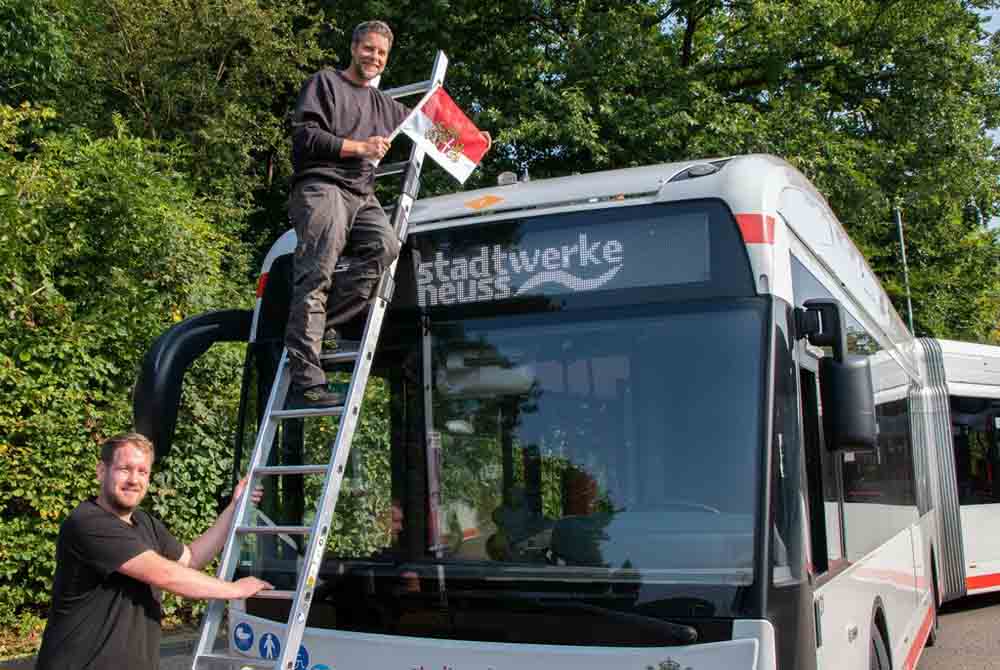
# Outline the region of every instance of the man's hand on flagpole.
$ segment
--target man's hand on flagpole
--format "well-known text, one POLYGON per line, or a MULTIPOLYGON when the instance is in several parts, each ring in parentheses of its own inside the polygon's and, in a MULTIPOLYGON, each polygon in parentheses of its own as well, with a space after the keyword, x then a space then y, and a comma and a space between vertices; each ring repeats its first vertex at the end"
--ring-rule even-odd
POLYGON ((356 156, 377 162, 381 160, 389 150, 391 143, 389 139, 381 136, 373 136, 363 140, 353 140, 345 139, 341 151, 341 156, 356 156))
POLYGON ((389 150, 391 142, 386 138, 381 136, 371 136, 364 143, 366 151, 365 157, 377 160, 381 160, 389 150))
POLYGON ((484 153, 488 153, 492 145, 492 139, 490 133, 486 131, 480 131, 480 135, 485 139, 487 143, 487 147, 484 153))

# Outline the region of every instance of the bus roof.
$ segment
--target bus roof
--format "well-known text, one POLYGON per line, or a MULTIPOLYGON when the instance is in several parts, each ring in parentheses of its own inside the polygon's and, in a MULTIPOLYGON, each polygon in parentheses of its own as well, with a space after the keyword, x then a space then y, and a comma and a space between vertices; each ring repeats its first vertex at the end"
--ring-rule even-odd
POLYGON ((947 340, 938 340, 942 351, 947 385, 951 394, 978 397, 1000 398, 1000 346, 995 346, 947 340))
POLYGON ((692 160, 519 182, 421 199, 414 204, 410 222, 415 226, 533 210, 655 197, 658 201, 707 198, 718 198, 728 203, 734 212, 762 211, 767 195, 779 193, 786 185, 805 190, 829 211, 825 200, 799 171, 784 160, 771 155, 756 154, 741 156, 692 160), (692 179, 684 178, 687 169, 699 165, 712 165, 719 171, 692 179))
MULTIPOLYGON (((852 311, 860 313, 863 321, 881 333, 880 342, 897 347, 909 345, 914 341, 864 258, 822 196, 802 173, 781 158, 764 154, 684 161, 515 183, 423 199, 415 202, 411 218, 412 231, 473 224, 518 216, 643 203, 707 199, 722 199, 735 215, 746 214, 774 217, 782 208, 787 193, 795 192, 798 210, 805 215, 786 217, 789 229, 819 259, 853 303, 852 311), (687 178, 689 168, 700 164, 713 166, 693 178, 687 178)), ((791 300, 790 278, 775 272, 778 249, 787 249, 788 241, 777 240, 765 250, 747 240, 755 276, 771 279, 766 291, 791 300)))
POLYGON ((518 182, 513 184, 460 192, 418 200, 414 205, 411 219, 412 225, 418 225, 514 211, 591 203, 621 196, 630 197, 655 195, 669 179, 691 165, 707 161, 686 161, 544 179, 518 182))

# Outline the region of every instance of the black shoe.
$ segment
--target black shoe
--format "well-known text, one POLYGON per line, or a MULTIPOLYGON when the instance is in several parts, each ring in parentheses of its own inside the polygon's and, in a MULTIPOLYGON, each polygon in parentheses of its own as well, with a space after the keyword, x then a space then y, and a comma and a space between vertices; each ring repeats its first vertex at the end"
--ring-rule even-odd
POLYGON ((292 389, 291 397, 287 405, 287 409, 315 409, 342 406, 345 401, 345 395, 330 391, 325 384, 322 384, 299 390, 292 389))
POLYGON ((355 353, 359 351, 360 347, 360 341, 341 338, 335 330, 329 330, 324 333, 322 344, 322 353, 355 353))

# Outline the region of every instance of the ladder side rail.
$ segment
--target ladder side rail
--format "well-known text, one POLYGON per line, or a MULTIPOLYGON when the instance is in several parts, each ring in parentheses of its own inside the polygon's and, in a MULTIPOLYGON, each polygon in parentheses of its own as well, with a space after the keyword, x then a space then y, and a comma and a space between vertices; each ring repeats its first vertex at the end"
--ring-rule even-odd
MULTIPOLYGON (((423 148, 414 143, 411 149, 409 163, 404 176, 402 191, 393 210, 392 225, 400 240, 401 244, 405 242, 408 231, 409 215, 416 197, 419 186, 419 178, 426 153, 423 148)), ((430 82, 430 89, 443 84, 449 61, 444 51, 438 51, 435 57, 430 82)), ((387 274, 390 279, 394 275, 398 257, 391 264, 380 283, 380 292, 387 274)))
POLYGON ((374 356, 375 336, 380 328, 385 311, 385 301, 379 295, 371 307, 371 314, 368 318, 360 349, 332 450, 333 455, 328 467, 322 494, 317 504, 313 527, 298 578, 297 587, 290 611, 280 658, 275 668, 289 670, 294 668, 308 618, 312 598, 328 537, 333 515, 340 493, 351 440, 356 428, 367 380, 374 356))
MULTIPOLYGON (((385 271, 377 287, 369 313, 333 448, 333 456, 328 467, 326 479, 314 520, 314 531, 310 536, 287 626, 284 644, 276 670, 294 670, 309 614, 312 598, 335 507, 339 498, 344 472, 377 344, 389 298, 382 292, 396 270, 398 256, 385 271)), ((401 241, 405 241, 410 211, 416 194, 415 190, 425 151, 414 142, 410 154, 410 161, 404 180, 404 192, 400 194, 393 216, 393 227, 401 241)), ((436 56, 432 74, 432 82, 438 84, 443 82, 448 62, 447 56, 440 50, 436 56)))
MULTIPOLYGON (((284 403, 290 380, 287 363, 287 351, 283 351, 278 367, 278 380, 271 389, 264 416, 268 418, 263 422, 258 434, 247 471, 251 477, 233 515, 220 559, 217 577, 222 580, 229 581, 235 573, 239 545, 236 530, 242 523, 250 506, 251 492, 254 486, 253 472, 256 468, 266 463, 273 445, 278 422, 271 415, 276 407, 281 407, 284 403)), ((198 670, 199 657, 211 655, 227 600, 219 599, 211 599, 203 616, 201 632, 192 659, 192 670, 198 670)))

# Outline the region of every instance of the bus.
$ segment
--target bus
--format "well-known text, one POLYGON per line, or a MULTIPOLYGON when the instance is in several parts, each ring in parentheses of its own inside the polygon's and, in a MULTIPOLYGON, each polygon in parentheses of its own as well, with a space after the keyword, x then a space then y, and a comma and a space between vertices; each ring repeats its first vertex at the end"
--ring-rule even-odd
MULTIPOLYGON (((915 668, 922 650, 936 635, 940 544, 932 461, 944 416, 924 409, 932 394, 921 349, 825 200, 798 170, 773 155, 751 155, 671 163, 515 183, 417 200, 362 413, 298 660, 297 670, 573 668, 820 670, 915 668)), ((185 366, 216 341, 245 341, 247 350, 234 459, 237 472, 245 461, 281 355, 295 239, 291 230, 276 241, 263 262, 253 311, 225 310, 192 317, 163 333, 148 353, 135 393, 136 425, 152 437, 161 456, 169 452, 185 366)), ((254 598, 228 604, 230 651, 256 661, 276 657, 290 605, 276 599, 254 598)), ((294 589, 304 547, 298 538, 254 535, 241 546, 239 574, 260 576, 283 589, 294 589)), ((258 523, 308 524, 320 486, 313 475, 270 478, 258 523)), ((325 462, 336 419, 309 419, 284 422, 271 465, 325 462)))
POLYGON ((1000 347, 945 340, 921 339, 927 373, 929 394, 934 402, 927 407, 941 419, 935 421, 942 433, 935 438, 938 448, 935 486, 941 527, 939 533, 941 584, 940 601, 1000 590, 1000 540, 992 530, 1000 524, 1000 382, 1000 347))

